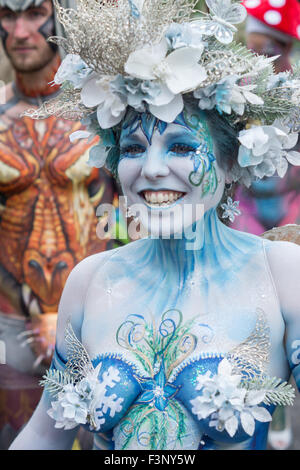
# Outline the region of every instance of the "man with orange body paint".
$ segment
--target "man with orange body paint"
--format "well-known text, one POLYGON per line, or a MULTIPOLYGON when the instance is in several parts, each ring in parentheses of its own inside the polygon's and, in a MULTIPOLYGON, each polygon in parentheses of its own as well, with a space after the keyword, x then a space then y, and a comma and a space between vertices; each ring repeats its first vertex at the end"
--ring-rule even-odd
POLYGON ((50 364, 55 336, 56 314, 61 293, 68 275, 74 266, 85 257, 111 247, 110 241, 98 239, 96 233, 97 218, 94 211, 100 203, 113 202, 116 190, 111 178, 104 172, 93 169, 86 164, 89 149, 86 142, 78 141, 76 145, 70 143, 69 135, 80 128, 81 123, 52 117, 39 122, 20 115, 29 108, 35 108, 59 92, 59 87, 52 83, 61 61, 59 51, 55 45, 46 41, 49 36, 56 34, 54 11, 51 0, 0 0, 0 36, 6 53, 15 72, 15 80, 5 87, 5 102, 0 105, 0 340, 5 346, 6 365, 0 364, 0 448, 7 448, 19 430, 29 419, 39 399, 41 392, 38 382, 44 370, 50 364))

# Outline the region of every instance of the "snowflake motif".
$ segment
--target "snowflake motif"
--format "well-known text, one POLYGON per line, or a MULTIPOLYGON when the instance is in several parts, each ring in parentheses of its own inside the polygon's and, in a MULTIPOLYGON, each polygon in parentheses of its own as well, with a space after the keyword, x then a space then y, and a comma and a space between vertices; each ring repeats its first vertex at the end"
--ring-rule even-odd
POLYGON ((99 380, 98 376, 102 363, 100 363, 95 369, 88 371, 87 375, 76 384, 66 384, 57 396, 57 400, 51 403, 52 408, 48 411, 48 415, 56 421, 55 427, 59 428, 70 429, 74 428, 80 424, 89 424, 90 430, 99 431, 102 425, 106 423, 105 415, 109 410, 109 416, 112 418, 122 410, 122 402, 125 400, 115 394, 107 395, 108 388, 113 388, 120 380, 119 371, 115 368, 111 366, 102 375, 102 380, 99 380))
POLYGON ((231 197, 227 197, 227 203, 225 203, 221 204, 221 207, 224 211, 222 215, 222 219, 228 218, 232 224, 234 221, 236 216, 241 216, 241 212, 239 208, 238 210, 239 202, 240 201, 233 201, 231 197))

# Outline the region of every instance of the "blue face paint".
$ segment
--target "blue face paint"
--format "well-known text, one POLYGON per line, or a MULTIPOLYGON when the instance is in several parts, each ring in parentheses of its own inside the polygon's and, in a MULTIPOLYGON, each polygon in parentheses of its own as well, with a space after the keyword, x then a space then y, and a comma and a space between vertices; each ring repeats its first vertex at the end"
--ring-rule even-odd
MULTIPOLYGON (((214 163, 215 159, 213 151, 213 141, 203 112, 186 109, 176 118, 173 124, 178 125, 179 129, 177 136, 172 136, 165 151, 168 157, 189 157, 193 162, 193 170, 189 176, 189 182, 194 186, 200 186, 203 182, 203 196, 210 192, 214 194, 217 188, 217 178, 214 163)), ((169 124, 159 120, 149 113, 137 113, 130 110, 123 124, 121 136, 121 145, 120 160, 124 158, 141 158, 146 152, 146 146, 139 142, 135 135, 138 129, 141 129, 149 145, 152 145, 152 141, 154 133, 157 129, 160 135, 164 134, 169 124)))

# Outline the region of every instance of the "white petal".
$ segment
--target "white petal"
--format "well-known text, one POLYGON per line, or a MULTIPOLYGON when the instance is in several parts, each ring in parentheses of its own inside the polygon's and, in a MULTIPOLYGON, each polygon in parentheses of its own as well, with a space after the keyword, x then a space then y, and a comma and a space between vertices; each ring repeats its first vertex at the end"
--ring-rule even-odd
POLYGON ((105 148, 106 147, 100 144, 91 148, 89 152, 89 159, 87 162, 88 165, 92 167, 100 168, 104 166, 107 156, 107 152, 105 148))
POLYGON ((294 133, 288 135, 287 141, 284 145, 284 149, 288 149, 293 148, 295 147, 298 141, 298 134, 294 133))
POLYGON ((178 94, 180 95, 176 95, 172 101, 166 105, 160 106, 155 106, 151 104, 149 106, 149 110, 151 114, 152 114, 160 120, 171 124, 182 111, 184 106, 182 95, 178 94))
POLYGON ((241 103, 245 103, 246 101, 245 97, 243 95, 239 89, 237 88, 233 88, 231 91, 231 97, 230 102, 241 103))
POLYGON ((255 94, 248 91, 244 91, 243 89, 243 93, 248 102, 255 105, 262 105, 264 104, 264 100, 260 97, 255 94))
POLYGON ((91 136, 92 135, 91 132, 82 130, 78 130, 78 131, 73 132, 69 137, 71 143, 78 139, 87 138, 91 136))
POLYGON ((288 169, 288 164, 285 158, 283 156, 280 160, 280 161, 276 166, 277 172, 279 176, 279 177, 283 178, 285 175, 288 169))
POLYGON ((220 362, 220 363, 218 367, 218 374, 221 375, 231 375, 232 369, 232 367, 229 361, 225 358, 220 362))
POLYGON ((169 103, 174 99, 175 95, 169 89, 165 84, 161 84, 161 90, 159 94, 152 100, 151 101, 146 99, 144 100, 151 104, 155 106, 160 106, 165 105, 169 103))
POLYGON ((224 408, 220 409, 219 414, 219 418, 221 421, 225 421, 232 417, 234 414, 234 413, 233 409, 228 407, 229 408, 224 408))
POLYGON ((170 68, 171 72, 166 78, 166 83, 170 90, 175 94, 187 92, 195 89, 207 78, 207 74, 204 68, 197 63, 199 61, 202 54, 202 48, 181 47, 170 54, 165 60, 166 64, 170 68))
POLYGON ((255 145, 259 143, 259 146, 262 147, 267 144, 269 140, 269 136, 265 133, 263 128, 259 126, 255 127, 245 131, 241 131, 238 138, 242 145, 249 149, 253 149, 255 145))
POLYGON ((84 106, 89 107, 95 107, 97 106, 105 100, 107 92, 99 83, 96 83, 100 80, 98 78, 94 78, 90 80, 84 85, 84 86, 81 92, 81 98, 84 105, 84 106))
POLYGON ((290 164, 297 166, 300 166, 300 152, 292 151, 288 152, 287 151, 286 158, 290 164))
POLYGON ((126 110, 125 110, 117 116, 113 116, 111 112, 110 107, 106 106, 99 106, 97 110, 97 117, 99 124, 102 129, 107 129, 112 127, 116 125, 121 121, 125 114, 126 110))
POLYGON ((155 75, 153 71, 154 67, 162 62, 166 55, 168 50, 168 46, 167 42, 164 38, 160 43, 153 46, 147 46, 143 48, 133 52, 129 55, 128 59, 124 66, 125 72, 134 77, 142 79, 155 79, 155 75))
POLYGON ((225 428, 229 435, 232 437, 234 436, 238 428, 238 421, 236 417, 234 416, 232 416, 232 417, 227 420, 226 420, 225 424, 225 428))
POLYGON ((253 417, 250 413, 246 412, 241 412, 240 416, 241 420, 241 423, 243 428, 248 435, 252 436, 254 432, 255 428, 255 421, 253 417))
POLYGON ((264 400, 265 396, 265 391, 261 390, 257 390, 259 391, 248 391, 246 395, 246 399, 245 401, 247 405, 252 405, 250 406, 256 405, 260 403, 264 400))
POLYGON ((256 406, 251 409, 251 412, 253 416, 257 421, 264 422, 269 422, 272 420, 272 416, 271 415, 267 409, 261 406, 261 407, 256 406))

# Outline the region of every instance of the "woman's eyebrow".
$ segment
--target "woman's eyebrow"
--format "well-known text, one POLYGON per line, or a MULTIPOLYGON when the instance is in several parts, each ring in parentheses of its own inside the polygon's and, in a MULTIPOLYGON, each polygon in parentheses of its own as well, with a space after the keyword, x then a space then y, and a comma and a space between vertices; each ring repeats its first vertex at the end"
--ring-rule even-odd
POLYGON ((137 144, 145 145, 145 139, 144 139, 138 135, 132 134, 128 135, 122 136, 120 138, 120 146, 128 145, 129 144, 134 144, 139 143, 137 144))
POLYGON ((180 131, 171 131, 167 134, 165 135, 166 139, 171 140, 179 140, 184 138, 185 139, 189 139, 193 141, 200 142, 201 140, 195 134, 190 131, 184 130, 180 131))

